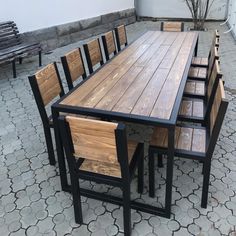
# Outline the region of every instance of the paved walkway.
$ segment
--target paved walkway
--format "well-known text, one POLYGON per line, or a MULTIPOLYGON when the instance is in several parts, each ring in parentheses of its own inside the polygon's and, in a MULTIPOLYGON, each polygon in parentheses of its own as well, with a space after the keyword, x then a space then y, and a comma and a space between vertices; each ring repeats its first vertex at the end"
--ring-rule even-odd
MULTIPOLYGON (((24 61, 22 65, 17 66, 18 77, 13 80, 10 66, 0 67, 0 201, 0 235, 77 235, 81 236, 88 235, 123 235, 122 208, 117 206, 89 199, 83 197, 83 207, 84 225, 75 224, 73 212, 71 195, 61 191, 58 174, 58 167, 49 166, 41 120, 28 82, 27 76, 34 73, 37 69, 37 56, 24 61)), ((220 137, 216 147, 212 163, 211 180, 208 209, 202 209, 200 205, 201 189, 202 183, 201 164, 193 161, 176 159, 174 174, 172 215, 170 220, 132 210, 133 235, 158 235, 162 236, 177 235, 181 236, 190 235, 210 235, 214 236, 223 235, 236 235, 236 143, 236 69, 235 65, 236 57, 236 43, 230 35, 221 34, 220 52, 222 69, 224 76, 228 97, 230 103, 220 137)), ((165 167, 158 170, 157 199, 148 199, 147 194, 147 185, 145 185, 144 195, 140 196, 135 193, 136 179, 132 185, 132 197, 136 198, 141 201, 145 199, 154 205, 158 199, 159 204, 163 204, 165 167)), ((210 46, 213 29, 219 28, 221 33, 227 29, 216 23, 207 24, 208 32, 201 32, 199 54, 206 56, 210 46)), ((127 27, 129 42, 133 40, 145 31, 151 29, 159 29, 159 22, 138 22, 127 27)), ((59 69, 65 85, 64 76, 59 58, 66 52, 82 44, 83 41, 54 50, 51 54, 42 56, 44 65, 54 60, 59 62, 59 69)), ((147 148, 148 140, 152 129, 141 126, 133 125, 128 127, 129 135, 135 138, 144 140, 147 148)), ((101 191, 108 191, 114 194, 120 194, 119 189, 105 187, 84 181, 81 185, 101 191)), ((145 179, 147 184, 147 169, 145 170, 145 179)))

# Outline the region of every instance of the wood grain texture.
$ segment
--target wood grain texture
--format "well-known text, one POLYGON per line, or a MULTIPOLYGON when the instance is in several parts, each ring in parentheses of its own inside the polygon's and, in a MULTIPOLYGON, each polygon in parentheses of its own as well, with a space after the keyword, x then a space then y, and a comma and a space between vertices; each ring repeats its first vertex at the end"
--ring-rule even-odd
POLYGON ((114 112, 125 113, 131 115, 136 115, 169 120, 174 107, 177 94, 185 71, 188 70, 196 42, 197 36, 197 32, 160 32, 148 32, 141 37, 107 63, 103 68, 96 73, 61 102, 60 104, 76 106, 98 110, 103 110, 109 112, 114 112))
POLYGON ((184 23, 180 22, 163 22, 163 29, 162 29, 163 31, 172 32, 181 32, 182 30, 182 24, 184 23))
POLYGON ((179 110, 179 115, 183 116, 192 117, 196 117, 203 118, 204 116, 204 104, 203 100, 198 99, 184 98, 181 103, 180 112, 179 110))
POLYGON ((126 32, 125 27, 126 26, 122 25, 118 27, 117 26, 117 30, 119 39, 120 45, 125 45, 127 42, 126 32))
POLYGON ((53 63, 51 64, 50 64, 45 67, 37 72, 36 72, 35 76, 43 102, 45 106, 49 103, 56 97, 61 93, 61 89, 58 76, 55 67, 53 63))
POLYGON ((76 80, 85 73, 85 72, 84 68, 81 54, 79 50, 80 49, 74 49, 74 50, 66 54, 65 53, 65 57, 67 61, 68 66, 72 81, 73 83, 76 80))
POLYGON ((217 88, 215 97, 213 103, 210 115, 210 131, 212 132, 215 125, 216 120, 218 115, 219 115, 219 109, 222 101, 226 99, 225 94, 224 86, 222 80, 220 80, 217 88))
MULTIPOLYGON (((175 149, 184 150, 184 151, 205 153, 206 149, 206 129, 192 128, 186 127, 176 126, 175 131, 175 149)), ((159 147, 163 148, 167 148, 168 146, 168 131, 166 128, 162 128, 156 127, 154 130, 150 143, 150 145, 159 147)))
POLYGON ((114 36, 112 31, 109 32, 108 31, 105 35, 104 33, 104 38, 105 38, 108 52, 109 56, 110 55, 116 51, 115 41, 114 40, 114 36))
POLYGON ((92 65, 93 66, 94 66, 102 61, 102 54, 100 48, 98 39, 95 39, 93 40, 88 43, 87 44, 90 57, 92 65))

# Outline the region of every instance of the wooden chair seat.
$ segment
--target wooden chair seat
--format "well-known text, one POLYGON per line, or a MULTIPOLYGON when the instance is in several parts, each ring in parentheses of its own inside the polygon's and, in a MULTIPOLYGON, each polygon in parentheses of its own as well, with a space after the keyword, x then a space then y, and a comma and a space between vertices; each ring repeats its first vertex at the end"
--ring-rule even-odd
POLYGON ((184 94, 185 96, 196 97, 194 96, 199 97, 204 97, 205 95, 205 82, 201 81, 188 80, 185 87, 184 94))
POLYGON ((189 71, 188 78, 192 79, 196 79, 197 77, 197 79, 206 80, 207 76, 207 68, 199 67, 191 67, 189 71))
MULTIPOLYGON (((121 178, 121 173, 120 166, 117 162, 117 164, 104 162, 87 159, 85 159, 79 169, 84 171, 93 172, 98 174, 107 175, 109 176, 121 178)), ((128 159, 129 163, 130 163, 134 155, 134 153, 138 145, 138 143, 134 141, 128 141, 128 159)))
MULTIPOLYGON (((185 151, 190 152, 194 152, 205 153, 206 149, 206 128, 198 127, 200 128, 194 127, 180 126, 176 126, 175 131, 175 146, 176 152, 178 152, 177 150, 185 151)), ((160 128, 159 127, 155 128, 150 142, 151 146, 154 146, 158 148, 163 148, 167 149, 168 145, 168 129, 164 128, 160 128)))
POLYGON ((184 98, 181 103, 180 111, 179 112, 179 116, 182 116, 186 118, 191 118, 195 117, 204 119, 204 101, 200 99, 198 99, 184 98))
POLYGON ((210 60, 206 57, 193 57, 192 62, 192 66, 193 66, 208 67, 209 61, 210 60))

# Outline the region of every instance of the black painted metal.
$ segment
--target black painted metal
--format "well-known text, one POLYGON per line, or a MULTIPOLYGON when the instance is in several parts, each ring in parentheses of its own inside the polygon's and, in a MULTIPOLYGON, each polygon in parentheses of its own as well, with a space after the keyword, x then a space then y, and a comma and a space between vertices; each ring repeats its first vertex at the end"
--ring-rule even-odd
MULTIPOLYGON (((111 185, 120 187, 123 191, 123 204, 124 230, 124 235, 128 236, 131 235, 131 211, 130 188, 130 176, 134 175, 130 171, 134 172, 136 168, 129 169, 128 155, 127 140, 125 128, 124 124, 119 124, 115 132, 117 151, 118 162, 120 163, 121 174, 121 178, 117 178, 108 176, 85 171, 81 171, 79 168, 83 161, 83 160, 77 165, 75 156, 73 156, 74 150, 69 126, 65 119, 62 115, 59 119, 59 123, 61 135, 69 167, 72 185, 71 186, 75 216, 75 221, 78 223, 83 223, 81 203, 80 194, 79 179, 83 178, 100 183, 110 184, 111 185)), ((139 163, 139 159, 143 159, 145 157, 143 155, 144 145, 140 143, 137 148, 134 154, 134 158, 136 162, 136 164, 139 163), (137 150, 141 151, 141 156, 140 154, 137 150)), ((98 197, 93 195, 100 195, 96 192, 90 191, 90 197, 97 199, 98 197)), ((104 201, 110 201, 111 197, 108 195, 102 194, 104 201)), ((143 181, 143 176, 137 179, 143 181)), ((138 188, 140 187, 142 183, 138 183, 138 188)), ((138 165, 139 168, 144 166, 138 165)))
MULTIPOLYGON (((55 165, 56 161, 55 162, 55 158, 52 140, 50 128, 53 128, 53 125, 49 123, 49 118, 46 111, 42 98, 38 85, 35 75, 28 77, 33 93, 39 112, 41 117, 44 129, 45 136, 46 142, 49 158, 50 165, 55 165)), ((63 96, 65 94, 57 67, 56 63, 54 61, 54 66, 57 74, 61 89, 60 97, 61 96, 63 96)))
MULTIPOLYGON (((121 47, 122 46, 120 41, 120 37, 118 32, 118 28, 115 28, 114 31, 115 33, 117 46, 118 52, 122 50, 121 47)), ((126 42, 124 46, 126 47, 128 44, 127 35, 125 26, 124 25, 126 40, 126 42)))

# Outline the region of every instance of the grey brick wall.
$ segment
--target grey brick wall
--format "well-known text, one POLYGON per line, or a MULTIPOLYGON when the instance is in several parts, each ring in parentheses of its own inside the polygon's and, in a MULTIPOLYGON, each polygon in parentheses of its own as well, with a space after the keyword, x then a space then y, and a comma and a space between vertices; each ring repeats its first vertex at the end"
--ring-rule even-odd
POLYGON ((119 11, 87 19, 69 23, 65 24, 42 29, 34 31, 28 32, 22 34, 22 38, 27 42, 40 42, 42 46, 44 52, 46 52, 54 49, 60 47, 94 36, 105 32, 113 29, 117 26, 121 24, 125 24, 125 25, 133 23, 136 21, 135 9, 126 9, 128 10, 119 11))

